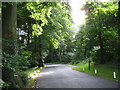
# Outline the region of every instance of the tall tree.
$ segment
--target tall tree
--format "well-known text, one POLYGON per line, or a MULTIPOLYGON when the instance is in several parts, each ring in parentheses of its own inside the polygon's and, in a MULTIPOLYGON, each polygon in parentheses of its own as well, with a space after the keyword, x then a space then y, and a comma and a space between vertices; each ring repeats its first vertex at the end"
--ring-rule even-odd
POLYGON ((10 53, 15 53, 15 44, 17 39, 16 35, 17 21, 17 12, 16 14, 17 9, 17 5, 14 3, 2 3, 4 7, 2 7, 2 38, 6 40, 11 40, 12 41, 12 45, 9 47, 8 48, 5 44, 4 46, 4 40, 3 43, 3 51, 8 51, 10 53))
POLYGON ((78 57, 79 56, 84 58, 80 58, 84 60, 86 59, 85 57, 87 56, 88 60, 89 58, 99 64, 103 64, 109 62, 109 61, 113 61, 116 62, 117 58, 116 59, 117 51, 117 44, 119 39, 118 38, 117 27, 119 27, 119 25, 117 23, 117 16, 118 6, 116 2, 97 2, 87 2, 85 6, 84 7, 88 16, 86 19, 86 24, 82 27, 80 31, 76 37, 76 45, 79 45, 79 50, 77 50, 75 55, 78 57), (85 54, 84 55, 82 51, 80 55, 79 54, 76 54, 83 50, 85 54))

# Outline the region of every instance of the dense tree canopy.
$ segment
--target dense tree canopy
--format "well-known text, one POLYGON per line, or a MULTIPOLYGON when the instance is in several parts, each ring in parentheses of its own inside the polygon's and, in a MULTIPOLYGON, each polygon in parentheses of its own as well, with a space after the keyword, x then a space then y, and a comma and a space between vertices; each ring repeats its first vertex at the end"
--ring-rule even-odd
POLYGON ((85 4, 84 9, 86 10, 86 14, 89 16, 86 19, 86 24, 81 27, 80 29, 81 29, 76 36, 76 39, 75 44, 79 45, 77 47, 78 52, 77 50, 75 57, 78 58, 82 57, 81 58, 81 60, 83 60, 87 58, 89 58, 97 63, 106 63, 113 60, 113 61, 117 61, 117 52, 118 42, 119 40, 117 30, 118 26, 117 15, 118 10, 118 6, 116 2, 113 3, 113 2, 100 3, 96 2, 89 2, 91 3, 86 3, 86 6, 85 4), (79 53, 80 52, 82 53, 79 53))

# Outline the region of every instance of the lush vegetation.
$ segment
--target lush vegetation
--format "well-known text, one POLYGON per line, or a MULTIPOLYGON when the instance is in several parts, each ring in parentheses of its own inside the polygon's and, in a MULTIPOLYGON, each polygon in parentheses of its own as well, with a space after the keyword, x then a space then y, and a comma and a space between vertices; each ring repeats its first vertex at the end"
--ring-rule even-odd
POLYGON ((97 76, 107 79, 117 82, 118 82, 119 78, 118 73, 118 69, 115 67, 110 67, 113 66, 108 64, 106 65, 99 65, 95 66, 94 64, 92 65, 91 66, 89 71, 88 66, 89 68, 88 64, 82 64, 84 65, 80 64, 82 65, 78 64, 74 64, 78 66, 78 67, 72 69, 76 70, 86 73, 97 76), (114 76, 113 72, 117 73, 116 74, 116 78, 114 78, 114 76), (96 74, 95 72, 96 69, 96 74))
MULTIPOLYGON (((98 75, 101 76, 99 73, 100 71, 103 76, 111 79, 112 76, 106 76, 104 72, 111 70, 111 74, 115 69, 105 69, 101 65, 112 63, 112 66, 118 66, 118 61, 120 58, 119 52, 120 52, 119 46, 120 46, 120 3, 116 2, 86 2, 82 9, 85 10, 87 17, 84 24, 79 28, 79 31, 74 38, 75 32, 74 34, 75 29, 71 27, 73 22, 71 15, 71 8, 68 2, 29 2, 25 3, 24 1, 20 3, 2 3, 2 81, 0 82, 4 83, 3 88, 9 88, 13 87, 16 88, 20 88, 32 85, 28 85, 29 80, 29 74, 37 70, 35 69, 30 69, 38 66, 38 69, 44 66, 44 63, 69 63, 74 64, 85 63, 83 64, 90 63, 94 63, 90 70, 87 70, 88 67, 85 67, 86 71, 85 72, 92 74, 94 69, 97 68, 98 70, 98 75)), ((35 79, 30 81, 33 85, 35 79)), ((81 70, 82 67, 78 67, 77 70, 81 70)))
POLYGON ((77 35, 76 34, 75 42, 74 42, 76 47, 75 58, 74 60, 81 58, 81 61, 88 59, 95 62, 97 64, 104 64, 110 61, 114 61, 116 63, 118 59, 118 47, 119 37, 117 29, 118 27, 118 23, 117 18, 118 8, 117 3, 110 3, 112 2, 106 3, 95 3, 91 2, 86 4, 83 9, 88 9, 86 10, 88 17, 86 19, 86 24, 82 26, 81 25, 81 29, 77 35))
POLYGON ((37 79, 39 74, 42 69, 41 67, 41 69, 37 67, 29 69, 25 71, 23 71, 23 72, 28 75, 29 79, 29 80, 25 86, 25 88, 35 88, 36 80, 37 79))

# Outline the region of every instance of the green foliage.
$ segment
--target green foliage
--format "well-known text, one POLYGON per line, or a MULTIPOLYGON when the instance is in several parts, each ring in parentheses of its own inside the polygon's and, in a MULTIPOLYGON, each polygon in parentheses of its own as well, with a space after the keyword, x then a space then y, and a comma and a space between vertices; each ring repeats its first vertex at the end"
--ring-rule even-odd
POLYGON ((3 56, 4 56, 2 60, 3 62, 3 67, 9 68, 11 70, 16 71, 28 68, 27 66, 29 65, 29 61, 24 57, 19 55, 13 55, 5 54, 4 52, 3 56))
POLYGON ((117 3, 109 2, 99 2, 101 3, 95 2, 87 2, 85 6, 84 7, 85 11, 88 16, 86 19, 86 24, 81 27, 80 26, 80 30, 77 34, 75 38, 75 45, 76 51, 74 55, 74 59, 77 60, 79 59, 81 61, 88 59, 86 58, 91 58, 92 60, 93 61, 98 64, 103 63, 108 63, 110 61, 117 61, 117 47, 119 39, 118 38, 117 27, 118 29, 117 22, 117 16, 116 16, 118 11, 118 7, 117 3))
POLYGON ((4 46, 2 54, 2 77, 4 82, 5 82, 3 86, 3 88, 13 87, 17 88, 24 87, 27 82, 27 76, 23 73, 21 73, 22 70, 27 69, 30 64, 28 58, 29 58, 31 53, 23 50, 22 49, 19 53, 21 54, 17 54, 18 52, 17 48, 13 47, 17 45, 17 44, 12 41, 8 40, 4 40, 3 38, 3 44, 4 46), (10 51, 13 50, 15 51, 10 51))
POLYGON ((4 53, 3 52, 2 63, 2 70, 3 68, 2 73, 3 76, 2 77, 5 82, 3 86, 3 88, 13 87, 18 88, 24 87, 27 82, 27 75, 23 73, 21 73, 21 70, 27 69, 29 64, 28 58, 27 60, 24 56, 16 55, 11 55, 4 53))
POLYGON ((70 10, 68 4, 69 3, 61 2, 48 2, 35 2, 31 3, 24 3, 20 5, 18 12, 18 18, 19 28, 21 29, 25 29, 24 32, 27 33, 29 32, 29 35, 24 35, 18 36, 23 39, 17 39, 21 42, 19 43, 23 43, 25 39, 27 42, 29 38, 30 39, 30 43, 27 43, 25 49, 26 49, 32 52, 31 59, 30 61, 32 66, 38 65, 38 63, 42 62, 43 59, 47 59, 48 56, 50 56, 51 60, 54 59, 58 59, 62 58, 63 60, 63 62, 66 58, 65 54, 67 48, 67 40, 71 43, 70 39, 72 38, 72 31, 70 27, 72 24, 71 18, 70 15, 70 10), (27 20, 26 23, 23 21, 27 20), (62 47, 66 46, 65 47, 65 48, 62 47), (20 9, 23 8, 22 10, 20 9), (21 14, 24 13, 26 14, 21 14), (25 24, 28 23, 27 25, 25 24), (53 53, 55 52, 56 54, 53 53), (30 29, 30 33, 29 31, 30 29), (65 39, 66 41, 64 41, 65 39), (29 19, 26 19, 27 18, 29 19), (28 26, 29 25, 31 26, 28 26))
POLYGON ((34 3, 28 3, 27 2, 26 7, 31 13, 30 17, 34 19, 35 19, 35 20, 40 22, 40 24, 34 24, 32 27, 34 31, 33 30, 33 35, 37 35, 37 36, 42 34, 43 29, 43 25, 44 26, 48 24, 47 16, 49 19, 51 14, 52 14, 51 11, 53 6, 52 3, 44 3, 38 2, 40 3, 36 2, 34 3))
POLYGON ((24 86, 28 83, 29 79, 27 74, 22 72, 20 75, 21 78, 24 86))
POLYGON ((4 82, 3 88, 14 88, 12 87, 17 88, 23 88, 26 84, 28 79, 27 75, 22 73, 23 72, 18 71, 20 72, 17 71, 15 72, 6 67, 3 67, 2 69, 2 73, 3 77, 2 75, 3 80, 5 83, 4 82))
POLYGON ((2 46, 2 52, 9 53, 11 56, 11 54, 15 54, 15 49, 14 51, 15 45, 14 41, 10 40, 2 39, 2 44, 3 48, 2 46))
POLYGON ((32 27, 32 28, 34 31, 32 33, 33 37, 35 34, 37 36, 41 35, 43 30, 39 24, 34 24, 32 27))
MULTIPOLYGON (((29 59, 32 54, 32 52, 31 51, 27 51, 22 49, 22 50, 19 51, 19 54, 25 58, 26 60, 29 59)), ((27 61, 27 63, 28 63, 28 62, 27 61)))

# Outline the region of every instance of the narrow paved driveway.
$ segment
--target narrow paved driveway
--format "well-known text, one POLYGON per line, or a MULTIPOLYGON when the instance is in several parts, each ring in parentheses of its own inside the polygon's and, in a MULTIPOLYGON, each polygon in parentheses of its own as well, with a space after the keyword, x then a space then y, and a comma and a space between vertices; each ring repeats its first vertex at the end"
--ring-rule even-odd
POLYGON ((73 67, 77 67, 72 65, 53 64, 55 65, 47 65, 47 67, 43 69, 39 76, 39 78, 37 80, 36 84, 36 88, 118 88, 118 83, 117 83, 107 80, 94 76, 87 74, 85 74, 85 73, 74 70, 72 70, 73 67))

